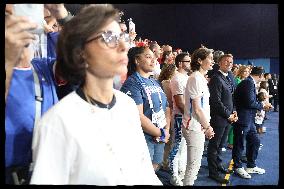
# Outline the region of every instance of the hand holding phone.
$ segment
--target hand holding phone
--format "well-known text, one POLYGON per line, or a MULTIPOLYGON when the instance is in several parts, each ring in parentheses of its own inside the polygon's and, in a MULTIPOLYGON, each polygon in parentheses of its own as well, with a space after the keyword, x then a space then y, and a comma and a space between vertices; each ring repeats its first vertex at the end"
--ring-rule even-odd
POLYGON ((14 4, 14 15, 28 17, 29 20, 37 24, 37 28, 31 30, 27 30, 31 33, 36 34, 42 34, 44 31, 44 27, 43 27, 45 22, 44 19, 44 9, 43 4, 14 4))

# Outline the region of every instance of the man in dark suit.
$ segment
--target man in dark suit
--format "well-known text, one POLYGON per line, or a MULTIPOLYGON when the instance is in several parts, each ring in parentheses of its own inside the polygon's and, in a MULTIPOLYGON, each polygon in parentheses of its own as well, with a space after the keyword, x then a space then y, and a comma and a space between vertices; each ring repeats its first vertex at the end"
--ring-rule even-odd
POLYGON ((228 129, 231 123, 237 121, 237 116, 235 111, 233 114, 233 98, 232 96, 234 88, 233 84, 231 80, 228 75, 228 73, 231 69, 233 64, 233 56, 230 54, 223 54, 219 59, 219 64, 220 68, 212 77, 209 83, 210 99, 210 114, 211 118, 210 123, 214 130, 215 135, 209 142, 207 152, 207 157, 209 172, 209 177, 215 180, 220 183, 228 183, 228 181, 221 176, 218 171, 220 171, 223 173, 232 173, 232 170, 229 170, 223 167, 219 149, 223 137, 228 135, 228 129))
POLYGON ((279 97, 278 96, 278 83, 280 82, 278 82, 276 74, 272 74, 272 78, 268 80, 269 86, 269 93, 274 96, 273 97, 271 100, 273 99, 274 111, 274 112, 278 112, 278 109, 277 111, 279 97))
POLYGON ((235 173, 242 178, 250 179, 251 177, 250 173, 264 174, 265 170, 256 166, 256 161, 260 144, 260 141, 257 134, 254 122, 257 109, 258 110, 264 109, 267 110, 272 107, 270 103, 266 102, 261 102, 257 101, 256 96, 256 84, 260 82, 263 78, 264 70, 260 67, 253 67, 250 76, 248 77, 239 84, 236 89, 234 95, 235 104, 238 115, 238 121, 234 125, 234 144, 232 152, 232 156, 234 164, 235 173), (244 148, 244 140, 246 140, 246 147, 247 167, 245 170, 242 166, 241 158, 244 148))

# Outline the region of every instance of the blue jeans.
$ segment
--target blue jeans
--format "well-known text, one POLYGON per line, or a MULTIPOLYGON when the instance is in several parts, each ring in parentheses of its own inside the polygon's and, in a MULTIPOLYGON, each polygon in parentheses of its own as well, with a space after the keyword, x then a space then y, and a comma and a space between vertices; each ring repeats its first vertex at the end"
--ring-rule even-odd
POLYGON ((148 134, 144 133, 145 139, 147 144, 151 159, 153 164, 161 164, 163 160, 164 151, 165 143, 158 143, 153 140, 153 136, 152 136, 148 134))
POLYGON ((174 162, 173 162, 176 156, 180 146, 182 135, 182 115, 176 114, 174 118, 174 137, 173 146, 171 150, 168 158, 169 160, 170 169, 172 174, 174 174, 174 167, 173 169, 174 165, 175 167, 174 162))

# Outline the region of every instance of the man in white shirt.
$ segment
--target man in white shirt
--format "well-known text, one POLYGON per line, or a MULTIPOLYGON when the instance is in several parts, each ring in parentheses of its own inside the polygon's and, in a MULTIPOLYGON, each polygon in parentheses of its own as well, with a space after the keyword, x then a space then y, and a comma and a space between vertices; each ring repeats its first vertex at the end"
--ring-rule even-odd
POLYGON ((182 134, 181 127, 182 129, 182 120, 184 112, 184 92, 188 78, 187 74, 190 70, 190 65, 191 59, 189 53, 182 53, 176 56, 175 62, 177 70, 171 81, 170 86, 171 91, 173 96, 173 113, 172 115, 174 123, 172 124, 174 128, 172 129, 173 133, 173 147, 170 153, 169 158, 169 166, 172 174, 171 181, 172 185, 182 185, 182 179, 183 179, 186 166, 186 160, 187 156, 186 155, 187 151, 186 146, 186 142, 182 134))

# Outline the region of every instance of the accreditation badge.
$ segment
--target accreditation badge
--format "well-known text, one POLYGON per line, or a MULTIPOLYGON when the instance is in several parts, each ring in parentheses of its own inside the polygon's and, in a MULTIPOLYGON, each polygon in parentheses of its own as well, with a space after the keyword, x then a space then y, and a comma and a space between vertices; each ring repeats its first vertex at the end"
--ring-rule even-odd
POLYGON ((165 113, 162 108, 161 108, 159 112, 155 113, 157 112, 153 112, 152 117, 152 122, 157 124, 158 128, 163 128, 165 127, 167 123, 166 120, 165 113))

